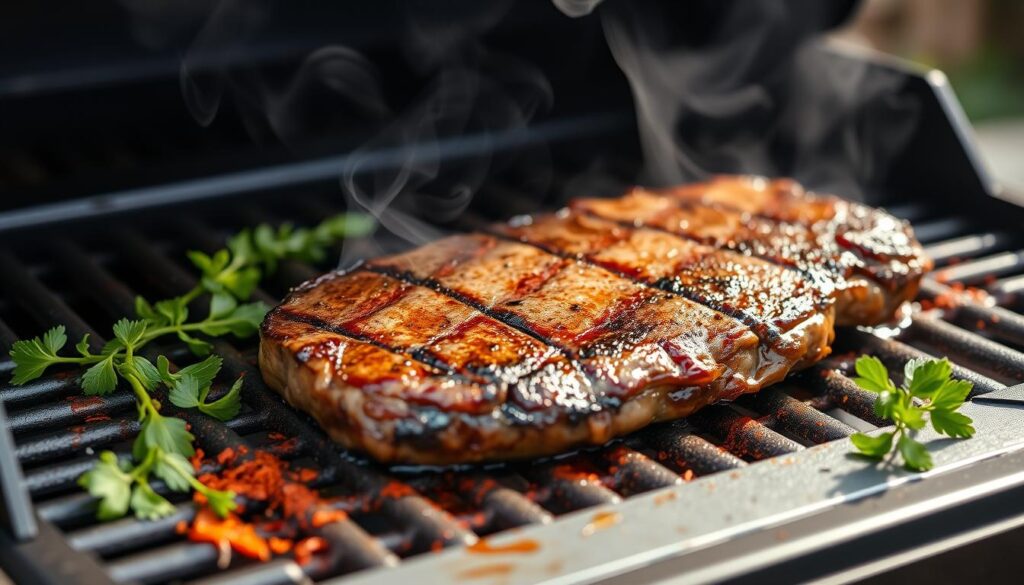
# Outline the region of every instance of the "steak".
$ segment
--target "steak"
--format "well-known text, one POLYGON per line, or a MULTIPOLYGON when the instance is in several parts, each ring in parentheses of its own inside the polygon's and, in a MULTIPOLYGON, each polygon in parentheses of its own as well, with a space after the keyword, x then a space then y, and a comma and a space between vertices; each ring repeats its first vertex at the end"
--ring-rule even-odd
POLYGON ((836 323, 871 324, 890 318, 901 302, 912 297, 928 264, 907 225, 880 211, 833 198, 804 193, 794 182, 727 176, 706 183, 656 192, 637 189, 617 199, 578 199, 559 213, 517 218, 479 233, 450 236, 399 255, 372 260, 350 271, 330 273, 297 288, 268 315, 261 329, 260 365, 265 380, 295 406, 311 414, 337 442, 386 462, 446 464, 541 456, 607 441, 657 421, 683 417, 706 405, 753 392, 827 356, 836 323))

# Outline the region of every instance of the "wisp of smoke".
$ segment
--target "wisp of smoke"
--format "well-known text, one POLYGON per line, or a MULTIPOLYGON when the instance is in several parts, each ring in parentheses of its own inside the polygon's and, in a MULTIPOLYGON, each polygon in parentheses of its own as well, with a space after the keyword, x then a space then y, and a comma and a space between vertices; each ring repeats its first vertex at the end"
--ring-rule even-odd
POLYGON ((632 91, 645 162, 645 182, 665 184, 697 180, 714 173, 747 173, 794 176, 813 187, 830 189, 852 197, 864 197, 864 188, 880 180, 894 151, 906 143, 917 120, 916 104, 898 98, 902 78, 855 60, 843 63, 828 58, 819 45, 829 7, 824 3, 797 0, 765 2, 741 1, 668 3, 641 1, 604 3, 599 10, 611 52, 628 80, 632 91))

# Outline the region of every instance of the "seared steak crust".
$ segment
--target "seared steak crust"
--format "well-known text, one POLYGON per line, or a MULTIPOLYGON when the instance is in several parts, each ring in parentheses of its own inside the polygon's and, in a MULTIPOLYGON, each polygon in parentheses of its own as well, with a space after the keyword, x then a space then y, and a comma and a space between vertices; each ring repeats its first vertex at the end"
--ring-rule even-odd
POLYGON ((269 314, 261 330, 260 362, 264 378, 293 404, 314 416, 331 436, 347 447, 363 450, 382 461, 444 464, 552 454, 586 444, 598 444, 656 421, 684 416, 706 404, 752 392, 828 355, 837 305, 845 322, 873 322, 915 283, 925 263, 913 241, 887 243, 875 233, 885 222, 845 208, 846 202, 803 195, 790 184, 747 184, 754 179, 731 179, 738 184, 680 188, 665 195, 636 191, 616 200, 581 200, 558 214, 518 219, 484 233, 451 236, 399 255, 377 259, 353 271, 331 273, 301 286, 269 314), (755 191, 757 201, 729 202, 741 188, 755 191), (879 305, 859 310, 858 299, 879 305))

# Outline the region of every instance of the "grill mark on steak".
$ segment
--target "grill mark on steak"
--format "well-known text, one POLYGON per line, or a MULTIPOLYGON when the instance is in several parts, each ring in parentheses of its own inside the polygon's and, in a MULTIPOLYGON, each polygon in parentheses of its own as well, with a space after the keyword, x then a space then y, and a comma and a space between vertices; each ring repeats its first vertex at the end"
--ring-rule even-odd
POLYGON ((712 206, 753 215, 773 221, 806 226, 824 242, 835 249, 851 253, 857 259, 847 266, 853 273, 867 276, 891 292, 899 290, 931 267, 924 261, 921 247, 914 239, 908 222, 899 220, 880 210, 833 196, 824 196, 805 192, 801 185, 790 179, 767 180, 761 177, 736 177, 718 177, 706 182, 672 188, 662 191, 667 195, 692 204, 712 206))
MULTIPOLYGON (((505 241, 487 247, 502 259, 501 266, 516 266, 515 256, 524 256, 558 268, 553 274, 546 274, 524 294, 517 283, 520 273, 504 286, 504 294, 495 295, 490 279, 466 279, 459 277, 462 270, 477 274, 479 267, 460 265, 441 275, 428 274, 429 267, 448 264, 414 261, 433 254, 429 244, 414 252, 411 258, 403 255, 377 260, 368 264, 368 269, 398 274, 405 280, 463 300, 486 296, 494 301, 490 307, 474 306, 485 314, 547 342, 580 362, 597 384, 616 394, 629 395, 644 384, 656 381, 686 385, 703 384, 722 374, 722 370, 697 338, 718 335, 722 338, 719 346, 726 357, 737 350, 731 345, 751 330, 739 321, 681 297, 646 287, 601 268, 576 261, 568 261, 526 245, 505 241), (652 316, 667 305, 673 308, 652 321, 652 316)), ((450 241, 438 246, 442 250, 454 248, 450 241)), ((473 239, 489 238, 474 233, 473 239)))
POLYGON ((565 258, 577 259, 604 268, 634 282, 676 294, 737 319, 752 328, 764 342, 790 354, 793 343, 782 336, 786 331, 818 312, 830 310, 833 300, 807 285, 797 272, 748 256, 699 244, 662 231, 630 228, 604 219, 563 210, 557 213, 518 220, 491 227, 496 236, 528 244, 565 258))
POLYGON ((816 236, 803 226, 783 223, 755 217, 743 217, 740 213, 711 206, 695 205, 637 189, 618 199, 578 199, 570 202, 570 210, 617 222, 626 227, 642 227, 658 230, 708 246, 758 258, 797 272, 807 279, 825 296, 831 296, 835 290, 846 285, 845 271, 841 266, 841 259, 827 253, 816 236))

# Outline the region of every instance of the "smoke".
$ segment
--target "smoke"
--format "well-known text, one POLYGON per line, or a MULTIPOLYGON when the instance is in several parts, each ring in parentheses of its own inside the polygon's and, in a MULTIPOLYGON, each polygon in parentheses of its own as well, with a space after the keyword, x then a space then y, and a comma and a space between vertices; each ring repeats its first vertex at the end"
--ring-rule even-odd
POLYGON ((765 2, 741 1, 669 3, 640 1, 632 2, 607 2, 599 10, 609 47, 632 90, 645 165, 644 180, 657 185, 699 180, 715 173, 746 173, 793 176, 812 187, 863 198, 873 185, 881 183, 889 160, 908 140, 918 118, 917 103, 899 97, 903 77, 869 66, 861 59, 842 61, 822 50, 822 30, 831 25, 837 5, 810 1, 765 2))
MULTIPOLYGON (((535 117, 551 108, 553 97, 550 85, 538 67, 513 56, 492 51, 480 39, 503 19, 512 2, 408 2, 401 4, 397 52, 403 63, 379 68, 369 56, 347 45, 335 44, 312 51, 292 73, 262 68, 241 57, 265 28, 273 25, 273 2, 224 0, 214 4, 183 58, 180 79, 185 106, 199 124, 210 125, 229 100, 253 139, 260 142, 273 141, 300 150, 315 138, 364 136, 365 142, 349 152, 338 171, 341 190, 348 209, 374 215, 383 231, 408 243, 419 244, 442 235, 436 225, 453 220, 464 212, 487 177, 520 159, 547 161, 546 148, 539 144, 512 155, 495 152, 492 136, 526 128, 535 117), (419 82, 414 97, 385 90, 388 75, 403 75, 419 82), (452 157, 445 143, 472 137, 474 147, 452 157)), ((344 246, 342 264, 354 262, 353 254, 374 253, 374 246, 344 246)), ((409 78, 397 83, 408 87, 409 78)))

